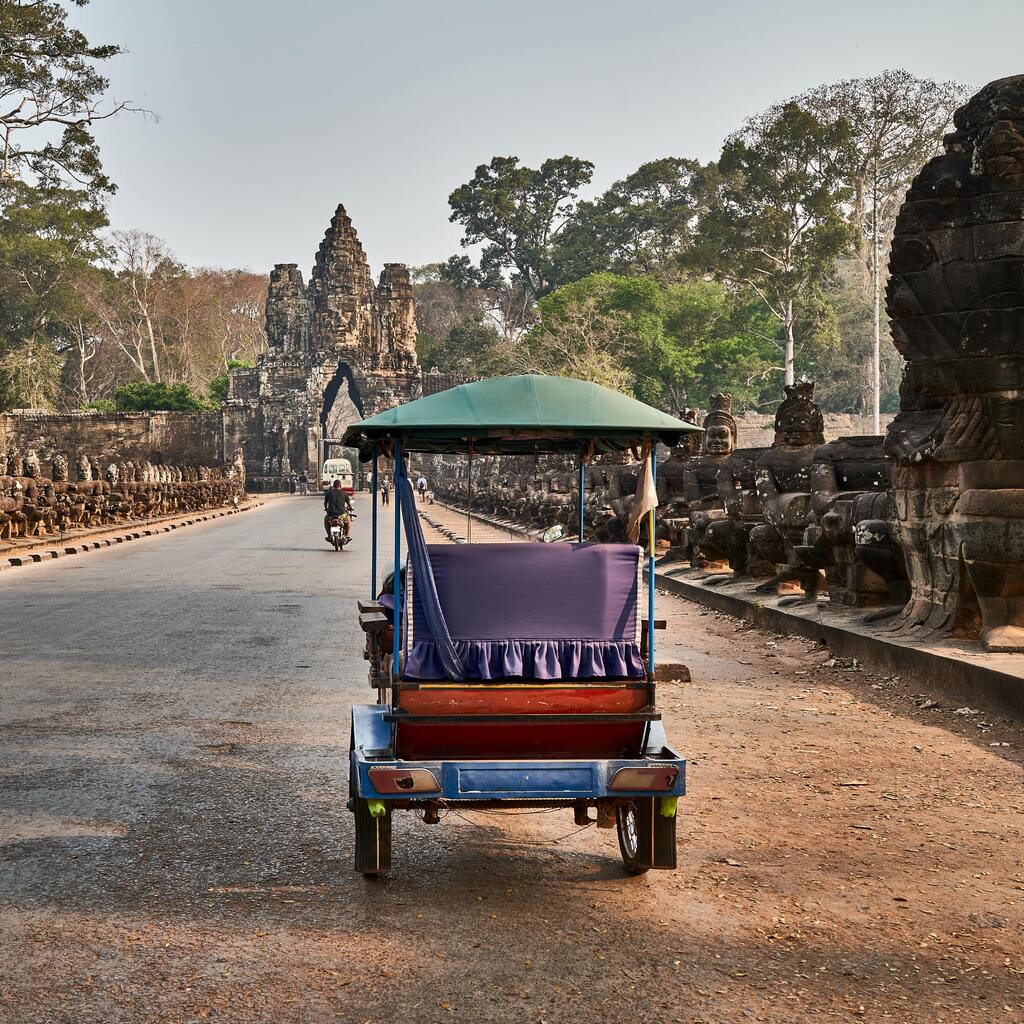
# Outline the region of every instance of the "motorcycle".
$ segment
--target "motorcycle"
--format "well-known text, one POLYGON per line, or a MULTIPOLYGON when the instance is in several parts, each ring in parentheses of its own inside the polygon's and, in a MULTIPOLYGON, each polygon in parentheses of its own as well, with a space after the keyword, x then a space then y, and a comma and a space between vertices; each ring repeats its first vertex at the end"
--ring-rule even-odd
POLYGON ((344 533, 344 526, 340 517, 331 517, 329 521, 329 532, 330 542, 336 551, 342 551, 346 544, 350 542, 351 537, 346 537, 344 533))

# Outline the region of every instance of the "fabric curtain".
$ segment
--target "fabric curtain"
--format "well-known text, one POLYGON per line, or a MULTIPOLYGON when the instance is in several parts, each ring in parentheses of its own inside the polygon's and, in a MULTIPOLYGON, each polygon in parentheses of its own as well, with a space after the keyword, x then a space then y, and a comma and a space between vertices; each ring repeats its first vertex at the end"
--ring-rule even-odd
POLYGON ((425 615, 436 644, 436 654, 447 676, 454 681, 463 681, 465 677, 464 667, 450 635, 440 603, 432 567, 419 520, 413 488, 402 460, 397 461, 395 473, 396 500, 400 503, 412 573, 425 615))

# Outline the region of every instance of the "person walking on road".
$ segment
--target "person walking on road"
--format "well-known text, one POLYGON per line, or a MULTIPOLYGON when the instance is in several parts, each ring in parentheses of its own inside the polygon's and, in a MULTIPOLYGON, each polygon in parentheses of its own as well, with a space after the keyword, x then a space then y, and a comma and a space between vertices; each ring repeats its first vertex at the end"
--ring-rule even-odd
POLYGON ((421 503, 425 500, 427 485, 426 477, 421 474, 418 478, 416 484, 421 503))
POLYGON ((380 489, 381 493, 382 504, 386 506, 390 504, 390 487, 391 487, 389 479, 385 476, 382 481, 380 489))
POLYGON ((307 474, 304 470, 299 478, 299 488, 300 494, 304 496, 308 494, 308 478, 307 474))
POLYGON ((293 470, 289 476, 288 483, 289 493, 293 495, 296 493, 297 487, 297 477, 293 470))

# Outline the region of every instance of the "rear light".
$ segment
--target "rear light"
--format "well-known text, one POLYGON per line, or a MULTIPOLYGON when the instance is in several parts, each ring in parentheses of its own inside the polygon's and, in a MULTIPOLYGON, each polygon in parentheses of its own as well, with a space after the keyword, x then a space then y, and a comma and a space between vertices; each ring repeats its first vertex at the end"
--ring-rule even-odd
POLYGON ((608 788, 613 791, 670 791, 679 776, 679 768, 673 765, 662 765, 664 766, 624 767, 616 770, 609 781, 608 788))
POLYGON ((411 768, 369 767, 368 772, 370 782, 378 793, 391 795, 419 793, 436 793, 442 790, 432 771, 424 768, 411 768))

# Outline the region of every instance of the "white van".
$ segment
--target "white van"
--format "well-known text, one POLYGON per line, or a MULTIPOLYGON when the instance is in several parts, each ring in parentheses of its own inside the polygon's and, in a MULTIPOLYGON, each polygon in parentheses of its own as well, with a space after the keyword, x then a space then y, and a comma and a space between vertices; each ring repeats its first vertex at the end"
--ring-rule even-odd
POLYGON ((335 479, 339 479, 345 492, 349 494, 354 493, 354 478, 350 460, 343 458, 331 458, 324 461, 321 472, 320 489, 332 487, 335 479))

